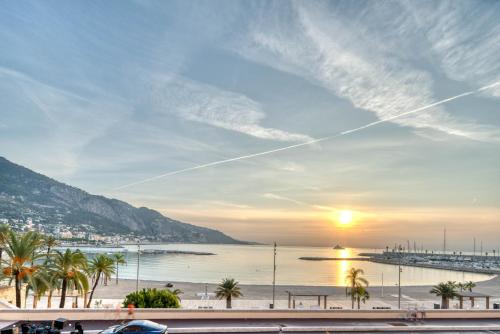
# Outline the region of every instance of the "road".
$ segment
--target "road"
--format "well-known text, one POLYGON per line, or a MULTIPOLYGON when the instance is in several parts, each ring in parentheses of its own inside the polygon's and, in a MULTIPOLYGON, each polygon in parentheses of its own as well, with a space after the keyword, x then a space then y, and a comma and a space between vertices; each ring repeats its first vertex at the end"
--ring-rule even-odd
MULTIPOLYGON (((272 319, 264 320, 245 320, 182 320, 156 321, 168 325, 168 332, 174 334, 187 333, 209 333, 213 334, 226 333, 259 333, 263 334, 284 333, 300 334, 313 333, 351 333, 355 332, 372 333, 388 332, 393 333, 439 333, 443 334, 452 333, 500 333, 500 320, 483 319, 479 320, 468 319, 450 320, 426 320, 415 323, 406 321, 363 321, 357 320, 353 321, 333 320, 307 320, 272 319)), ((96 334, 101 330, 121 322, 117 321, 81 321, 85 334, 96 334)), ((69 334, 74 326, 74 322, 67 322, 62 334, 69 334)))

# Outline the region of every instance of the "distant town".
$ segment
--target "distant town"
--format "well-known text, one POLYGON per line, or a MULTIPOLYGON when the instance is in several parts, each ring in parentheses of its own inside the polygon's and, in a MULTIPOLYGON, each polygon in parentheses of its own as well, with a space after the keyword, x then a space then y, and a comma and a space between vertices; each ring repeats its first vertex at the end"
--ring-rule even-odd
POLYGON ((87 224, 69 225, 61 221, 52 224, 42 223, 42 219, 38 217, 28 217, 24 219, 0 218, 0 224, 6 224, 14 231, 19 232, 36 231, 44 234, 51 235, 55 237, 65 244, 84 245, 118 245, 126 243, 135 243, 139 241, 143 243, 151 241, 147 237, 138 235, 133 232, 127 234, 109 233, 105 234, 97 231, 95 227, 87 224))

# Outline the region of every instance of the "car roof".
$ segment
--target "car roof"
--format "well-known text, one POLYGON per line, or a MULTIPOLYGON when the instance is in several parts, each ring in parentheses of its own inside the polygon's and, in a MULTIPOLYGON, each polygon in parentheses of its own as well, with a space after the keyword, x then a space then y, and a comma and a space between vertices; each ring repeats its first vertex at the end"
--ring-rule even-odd
POLYGON ((167 326, 151 321, 147 320, 135 320, 131 321, 126 325, 129 326, 133 325, 147 327, 158 330, 162 330, 166 328, 167 326))

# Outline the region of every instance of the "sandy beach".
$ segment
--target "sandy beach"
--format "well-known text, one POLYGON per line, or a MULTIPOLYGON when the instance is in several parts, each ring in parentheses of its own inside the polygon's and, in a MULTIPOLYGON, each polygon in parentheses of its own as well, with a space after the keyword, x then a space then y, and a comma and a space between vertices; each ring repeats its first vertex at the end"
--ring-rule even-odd
MULTIPOLYGON (((288 308, 288 292, 306 294, 329 294, 327 308, 334 307, 351 308, 350 299, 346 297, 345 287, 310 286, 298 286, 276 285, 276 308, 288 308)), ((217 300, 202 301, 197 294, 205 292, 205 287, 209 293, 216 289, 216 284, 191 283, 187 282, 172 282, 175 289, 183 290, 182 299, 182 306, 186 308, 194 308, 210 306, 214 308, 224 308, 224 302, 217 300)), ((268 308, 272 298, 272 285, 245 285, 240 285, 244 297, 236 300, 233 304, 235 308, 268 308)), ((120 279, 117 285, 113 279, 107 286, 98 286, 94 300, 103 300, 102 304, 108 307, 115 305, 128 293, 135 291, 136 287, 136 280, 120 279)), ((402 307, 421 307, 432 308, 434 303, 439 303, 441 299, 429 293, 431 286, 402 286, 402 307)), ((367 303, 361 305, 361 309, 370 309, 378 306, 397 307, 398 295, 398 286, 373 286, 368 289, 371 297, 367 303)), ((492 303, 500 301, 500 277, 495 277, 489 280, 478 283, 474 291, 484 293, 492 296, 492 303)), ((314 308, 317 303, 317 297, 305 297, 296 300, 297 307, 314 308)), ((164 288, 167 281, 139 281, 139 288, 164 288)), ((478 302, 476 307, 484 307, 483 302, 478 302)), ((453 307, 455 301, 450 304, 453 307)))

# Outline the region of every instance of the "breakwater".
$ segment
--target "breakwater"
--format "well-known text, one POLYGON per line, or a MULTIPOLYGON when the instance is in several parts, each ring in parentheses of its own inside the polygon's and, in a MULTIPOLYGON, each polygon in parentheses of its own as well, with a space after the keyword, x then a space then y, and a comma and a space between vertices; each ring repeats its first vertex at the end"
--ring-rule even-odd
POLYGON ((423 268, 447 270, 461 272, 488 274, 492 274, 496 275, 500 274, 500 258, 489 256, 482 256, 436 253, 407 253, 386 251, 382 253, 360 253, 359 255, 368 256, 371 262, 386 264, 419 267, 423 268))

